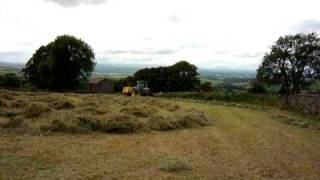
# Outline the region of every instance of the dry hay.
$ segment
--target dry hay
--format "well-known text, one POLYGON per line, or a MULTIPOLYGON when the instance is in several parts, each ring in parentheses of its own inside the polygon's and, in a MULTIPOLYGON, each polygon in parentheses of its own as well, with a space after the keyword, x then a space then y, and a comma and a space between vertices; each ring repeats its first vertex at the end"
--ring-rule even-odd
POLYGON ((125 107, 120 110, 120 112, 125 114, 132 115, 139 118, 146 118, 152 115, 154 113, 146 107, 125 107))
POLYGON ((38 103, 31 103, 33 104, 29 104, 26 108, 24 114, 26 118, 33 118, 38 117, 44 113, 52 112, 51 111, 51 109, 47 106, 49 105, 38 103))
POLYGON ((0 99, 0 107, 7 107, 8 106, 6 102, 5 101, 0 99))
POLYGON ((75 133, 90 133, 94 132, 109 133, 133 133, 147 131, 165 131, 178 129, 191 128, 209 125, 210 121, 203 112, 195 109, 186 109, 184 106, 168 101, 151 98, 147 98, 133 97, 131 98, 119 96, 103 95, 63 94, 53 93, 39 93, 34 92, 30 93, 24 93, 20 92, 17 99, 9 93, 6 92, 1 95, 9 95, 7 99, 14 99, 12 100, 0 100, 0 107, 3 107, 0 112, 1 118, 7 119, 7 127, 14 128, 22 128, 19 123, 24 125, 22 127, 31 129, 37 132, 48 133, 52 132, 75 133))
POLYGON ((61 100, 63 101, 56 101, 50 104, 50 107, 57 110, 69 110, 74 108, 75 106, 70 102, 66 100, 61 100))
POLYGON ((203 111, 194 110, 192 111, 186 112, 176 115, 167 116, 167 117, 159 115, 153 116, 149 119, 148 124, 150 129, 160 131, 165 131, 177 129, 192 128, 197 127, 210 125, 211 121, 205 116, 203 111))
POLYGON ((1 97, 3 99, 11 101, 15 99, 14 96, 13 96, 9 94, 2 94, 1 97))
POLYGON ((13 102, 10 104, 11 109, 12 108, 23 108, 27 106, 27 103, 23 100, 17 100, 13 102))

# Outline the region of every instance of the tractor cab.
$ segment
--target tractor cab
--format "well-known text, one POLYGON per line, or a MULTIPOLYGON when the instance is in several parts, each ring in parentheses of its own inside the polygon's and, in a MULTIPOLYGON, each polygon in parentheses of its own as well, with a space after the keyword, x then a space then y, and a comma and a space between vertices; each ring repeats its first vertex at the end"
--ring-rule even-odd
POLYGON ((142 96, 153 96, 152 92, 151 91, 149 87, 148 89, 148 83, 147 81, 139 80, 136 83, 136 87, 137 93, 141 95, 142 96))
POLYGON ((134 96, 136 94, 140 94, 140 96, 153 96, 153 94, 149 88, 148 87, 148 83, 147 81, 139 80, 138 80, 135 87, 131 86, 123 87, 123 94, 126 96, 134 96))

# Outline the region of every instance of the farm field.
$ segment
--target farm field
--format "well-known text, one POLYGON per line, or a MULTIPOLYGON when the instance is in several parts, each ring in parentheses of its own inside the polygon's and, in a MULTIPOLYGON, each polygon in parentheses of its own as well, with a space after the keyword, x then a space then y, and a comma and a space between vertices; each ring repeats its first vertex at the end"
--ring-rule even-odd
POLYGON ((320 179, 320 127, 311 123, 306 119, 285 111, 274 109, 245 108, 241 107, 168 99, 135 97, 130 98, 114 95, 97 95, 68 93, 64 94, 41 92, 18 92, 0 90, 0 179, 142 179, 320 179))

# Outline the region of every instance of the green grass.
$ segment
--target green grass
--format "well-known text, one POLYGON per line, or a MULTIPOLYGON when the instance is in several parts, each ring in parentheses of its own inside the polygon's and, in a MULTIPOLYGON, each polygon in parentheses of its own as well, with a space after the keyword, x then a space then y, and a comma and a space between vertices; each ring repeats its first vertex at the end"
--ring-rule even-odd
MULTIPOLYGON (((81 134, 74 134, 58 133, 47 136, 43 135, 18 134, 0 128, 0 178, 5 179, 319 179, 320 175, 319 167, 320 157, 320 129, 312 128, 305 128, 301 126, 287 123, 280 118, 299 119, 299 121, 310 122, 307 118, 298 116, 278 109, 263 110, 220 105, 208 104, 197 102, 169 100, 162 100, 166 103, 148 105, 158 109, 157 115, 171 115, 169 109, 177 109, 167 104, 177 105, 178 109, 196 109, 204 113, 213 120, 211 125, 199 128, 192 128, 170 131, 144 131, 140 133, 128 134, 107 134, 103 133, 81 134)), ((110 113, 130 104, 135 104, 139 101, 148 101, 149 98, 129 98, 123 99, 117 96, 93 95, 92 96, 73 94, 67 94, 62 96, 73 104, 76 108, 59 111, 76 111, 85 108, 107 105, 110 100, 117 107, 109 109, 110 113), (82 101, 83 97, 87 101, 82 101)), ((28 95, 39 101, 46 102, 52 96, 60 98, 59 94, 32 93, 28 95)), ((34 123, 46 122, 46 117, 55 115, 56 109, 41 115, 42 119, 33 118, 34 123)), ((7 117, 0 117, 0 123, 7 123, 7 117)), ((15 99, 21 98, 26 100, 26 95, 15 96, 15 99)), ((10 106, 9 99, 6 103, 10 106)))

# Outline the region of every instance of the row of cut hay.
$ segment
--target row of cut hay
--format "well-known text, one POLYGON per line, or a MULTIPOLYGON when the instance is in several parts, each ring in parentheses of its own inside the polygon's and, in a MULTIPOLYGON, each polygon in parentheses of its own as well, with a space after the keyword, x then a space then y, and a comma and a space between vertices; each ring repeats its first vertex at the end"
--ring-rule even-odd
MULTIPOLYGON (((193 128, 210 125, 211 121, 201 111, 184 113, 181 115, 174 115, 167 117, 159 115, 149 117, 145 122, 135 116, 122 113, 112 113, 107 115, 101 116, 86 115, 72 116, 73 115, 58 117, 39 127, 41 131, 46 132, 53 132, 76 133, 89 133, 93 132, 114 133, 132 133, 148 131, 154 130, 155 131, 165 131, 189 128, 193 128)), ((5 128, 19 128, 23 127, 28 128, 28 120, 20 117, 12 117, 7 123, 2 126, 5 128)))
POLYGON ((1 128, 12 129, 34 129, 35 131, 48 132, 83 133, 97 132, 112 133, 131 133, 147 131, 163 131, 204 126, 210 124, 210 120, 205 115, 202 111, 194 110, 186 110, 181 106, 168 101, 150 98, 142 98, 136 97, 130 98, 106 95, 84 95, 72 94, 67 95, 63 94, 45 93, 37 96, 37 93, 20 93, 16 94, 12 93, 0 92, 0 96, 5 98, 0 99, 0 118, 6 119, 6 124, 0 124, 1 128))

